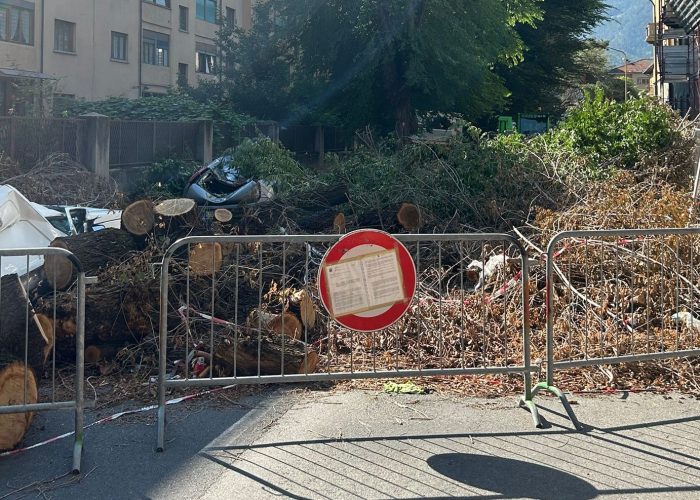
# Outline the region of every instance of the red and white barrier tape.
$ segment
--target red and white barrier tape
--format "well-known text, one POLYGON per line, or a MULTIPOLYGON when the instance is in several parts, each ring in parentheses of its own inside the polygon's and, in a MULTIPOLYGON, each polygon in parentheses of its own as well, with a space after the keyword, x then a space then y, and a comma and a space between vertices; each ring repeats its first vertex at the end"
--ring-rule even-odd
MULTIPOLYGON (((99 424, 103 424, 112 421, 116 420, 124 416, 139 413, 150 411, 158 408, 158 405, 151 405, 136 409, 123 411, 100 419, 83 427, 84 430, 99 424)), ((26 447, 16 449, 0 453, 0 458, 14 455, 36 448, 55 442, 73 435, 76 432, 72 431, 26 447)), ((177 404, 206 395, 218 392, 235 387, 234 385, 230 385, 184 396, 166 401, 166 405, 172 405, 177 404)))

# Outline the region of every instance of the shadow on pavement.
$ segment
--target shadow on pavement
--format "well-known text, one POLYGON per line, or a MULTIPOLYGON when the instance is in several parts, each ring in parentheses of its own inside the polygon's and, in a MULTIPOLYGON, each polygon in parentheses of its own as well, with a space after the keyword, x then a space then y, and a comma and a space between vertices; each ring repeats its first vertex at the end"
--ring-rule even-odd
POLYGON ((435 471, 449 478, 480 489, 498 493, 507 498, 533 498, 551 500, 571 498, 583 500, 595 498, 599 493, 594 486, 572 474, 549 467, 521 460, 475 454, 448 453, 431 456, 426 463, 435 471))
MULTIPOLYGON (((634 496, 644 494, 675 494, 680 498, 700 493, 700 457, 696 452, 700 443, 700 416, 606 428, 587 427, 588 432, 578 432, 557 425, 550 431, 494 432, 366 437, 270 442, 244 446, 207 447, 200 455, 234 473, 221 476, 232 482, 247 478, 250 487, 293 498, 445 498, 457 496, 461 498, 500 498, 587 499, 608 495, 634 496)), ((202 498, 219 498, 215 490, 202 498)), ((221 487, 223 492, 227 487, 224 481, 221 487)))

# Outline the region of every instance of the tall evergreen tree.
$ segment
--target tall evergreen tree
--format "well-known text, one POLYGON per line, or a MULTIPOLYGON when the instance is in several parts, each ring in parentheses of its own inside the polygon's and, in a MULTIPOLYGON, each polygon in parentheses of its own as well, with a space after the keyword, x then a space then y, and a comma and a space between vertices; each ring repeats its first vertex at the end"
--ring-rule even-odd
POLYGON ((350 128, 373 124, 402 136, 412 133, 417 129, 417 112, 437 110, 461 113, 472 120, 504 106, 509 94, 502 77, 493 70, 495 66, 507 68, 523 60, 524 45, 517 30, 523 25, 532 26, 541 16, 538 0, 268 0, 257 5, 254 28, 248 33, 222 31, 221 42, 223 52, 227 55, 228 80, 234 82, 232 93, 242 111, 282 120, 333 120, 350 128))
MULTIPOLYGON (((593 28, 606 18, 606 0, 544 0, 541 4, 544 16, 534 24, 519 24, 516 29, 526 47, 522 63, 515 66, 500 65, 497 71, 505 80, 505 85, 512 92, 509 109, 514 112, 530 112, 541 110, 555 113, 562 107, 562 93, 576 81, 586 81, 592 69, 583 63, 582 54, 590 50, 594 44, 590 38, 593 28)), ((604 71, 605 65, 599 69, 604 71)))

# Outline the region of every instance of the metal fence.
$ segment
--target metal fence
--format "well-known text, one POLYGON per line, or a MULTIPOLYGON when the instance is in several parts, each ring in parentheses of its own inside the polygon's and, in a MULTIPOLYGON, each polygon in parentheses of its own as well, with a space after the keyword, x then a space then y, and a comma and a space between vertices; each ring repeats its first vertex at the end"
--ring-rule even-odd
POLYGON ((4 152, 26 168, 32 167, 51 153, 66 153, 75 161, 82 162, 84 124, 83 120, 48 118, 14 117, 0 117, 0 150, 4 152))
POLYGON ((565 396, 554 384, 555 371, 580 367, 676 358, 700 355, 700 320, 696 315, 700 310, 700 272, 695 269, 695 262, 700 254, 700 228, 674 228, 670 229, 630 229, 562 232, 553 237, 547 248, 546 284, 547 316, 547 365, 546 380, 533 388, 533 396, 541 391, 548 391, 559 397, 573 424, 581 427, 565 396))
POLYGON ((220 385, 323 381, 345 379, 394 378, 475 374, 510 374, 524 377, 524 398, 536 424, 540 421, 530 394, 530 352, 528 294, 528 264, 525 250, 515 238, 501 234, 397 235, 411 254, 417 270, 416 294, 406 315, 387 329, 371 333, 359 333, 344 329, 316 308, 316 315, 302 316, 301 328, 286 329, 284 321, 295 324, 296 320, 285 313, 296 308, 291 297, 300 291, 317 300, 317 276, 322 257, 339 235, 189 237, 172 244, 162 262, 161 285, 158 435, 158 450, 165 448, 166 391, 171 388, 220 385))
POLYGON ((198 130, 200 125, 195 122, 130 121, 118 120, 111 120, 110 125, 110 140, 109 159, 110 167, 118 167, 146 165, 168 155, 178 155, 184 157, 195 157, 197 150, 198 130))
POLYGON ((10 405, 0 406, 0 415, 20 413, 32 414, 39 411, 73 409, 75 413, 74 425, 73 472, 80 472, 83 441, 83 412, 85 289, 86 279, 79 261, 72 253, 60 248, 28 248, 24 249, 0 249, 0 268, 3 272, 0 294, 0 310, 2 314, 0 325, 0 335, 5 341, 1 355, 6 360, 15 360, 22 364, 23 375, 21 397, 10 401, 10 405), (56 329, 57 290, 54 286, 44 298, 44 311, 51 310, 53 317, 42 320, 36 313, 31 298, 39 268, 35 271, 38 258, 66 259, 72 264, 77 277, 75 344, 75 382, 71 398, 62 400, 57 382, 56 329))

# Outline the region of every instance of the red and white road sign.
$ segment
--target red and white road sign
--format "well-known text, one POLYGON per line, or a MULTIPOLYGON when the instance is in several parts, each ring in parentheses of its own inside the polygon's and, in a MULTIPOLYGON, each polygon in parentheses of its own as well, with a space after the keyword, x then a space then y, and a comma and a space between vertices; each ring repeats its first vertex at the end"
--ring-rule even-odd
POLYGON ((389 326, 398 320, 406 312, 415 293, 416 285, 416 270, 412 257, 404 245, 390 234, 377 230, 367 229, 352 232, 344 236, 328 250, 321 263, 318 280, 320 294, 323 305, 335 320, 342 325, 355 331, 368 332, 380 330, 389 326))

